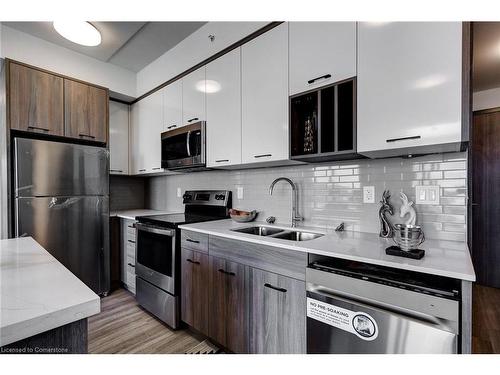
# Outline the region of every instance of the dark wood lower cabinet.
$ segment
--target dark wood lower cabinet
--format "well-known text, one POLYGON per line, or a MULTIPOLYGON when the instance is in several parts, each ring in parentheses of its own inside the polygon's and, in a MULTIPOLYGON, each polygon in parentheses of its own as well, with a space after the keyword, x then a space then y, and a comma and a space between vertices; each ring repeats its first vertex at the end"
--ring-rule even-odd
POLYGON ((196 330, 205 334, 212 340, 230 351, 237 353, 306 353, 306 299, 305 282, 296 278, 304 277, 306 262, 305 258, 256 245, 241 244, 237 241, 219 239, 210 237, 206 247, 200 246, 195 251, 187 241, 187 247, 182 246, 181 259, 182 288, 181 293, 181 319, 196 330))
POLYGON ((299 280, 253 268, 250 272, 250 353, 292 353, 306 353, 306 300, 305 283, 299 280))
POLYGON ((206 335, 209 335, 209 298, 209 259, 208 255, 183 248, 181 251, 181 288, 181 319, 186 323, 198 331, 206 335))
POLYGON ((248 287, 249 267, 233 262, 228 261, 221 258, 209 256, 210 270, 210 297, 209 336, 228 349, 236 353, 248 353, 248 287))
POLYGON ((86 354, 88 349, 88 327, 87 318, 86 318, 65 325, 7 345, 0 347, 0 354, 86 354))

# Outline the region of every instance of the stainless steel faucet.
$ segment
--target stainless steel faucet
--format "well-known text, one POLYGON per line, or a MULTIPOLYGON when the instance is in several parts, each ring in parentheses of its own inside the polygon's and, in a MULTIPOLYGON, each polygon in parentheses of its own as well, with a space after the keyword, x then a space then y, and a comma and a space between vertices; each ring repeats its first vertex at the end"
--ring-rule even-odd
POLYGON ((292 189, 292 195, 291 197, 292 201, 291 224, 292 227, 296 227, 296 225, 298 221, 302 221, 304 219, 299 215, 298 214, 298 207, 297 209, 298 201, 298 191, 297 187, 294 182, 289 179, 289 178, 284 177, 280 177, 276 179, 271 183, 269 191, 270 195, 272 195, 275 184, 280 181, 284 181, 289 183, 292 189))

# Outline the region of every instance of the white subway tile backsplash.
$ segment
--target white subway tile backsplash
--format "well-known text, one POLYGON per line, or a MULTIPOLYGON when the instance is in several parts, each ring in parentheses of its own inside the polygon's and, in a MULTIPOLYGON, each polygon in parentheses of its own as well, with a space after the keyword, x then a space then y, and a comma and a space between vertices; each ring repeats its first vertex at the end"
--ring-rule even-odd
POLYGON ((410 200, 415 200, 415 185, 440 185, 440 205, 415 205, 417 213, 417 223, 423 226, 427 238, 450 240, 465 240, 466 232, 466 217, 467 167, 466 152, 441 155, 430 155, 409 159, 392 158, 388 159, 362 159, 355 161, 349 161, 230 171, 208 171, 150 178, 148 186, 148 200, 150 208, 172 211, 183 211, 182 200, 176 197, 176 189, 228 189, 233 191, 233 207, 259 210, 259 221, 271 215, 276 217, 278 223, 288 224, 290 219, 290 187, 286 184, 280 183, 275 186, 273 196, 269 196, 269 186, 274 179, 281 176, 290 177, 299 187, 299 212, 305 218, 304 225, 313 226, 320 228, 334 228, 344 221, 348 230, 378 233, 379 229, 378 211, 380 206, 379 201, 384 190, 389 189, 392 195, 390 200, 395 208, 396 214, 390 221, 403 222, 399 215, 400 200, 398 192, 404 192, 410 200), (376 204, 362 204, 362 188, 366 185, 375 186, 376 204), (244 187, 244 198, 239 200, 235 197, 238 185, 244 187))

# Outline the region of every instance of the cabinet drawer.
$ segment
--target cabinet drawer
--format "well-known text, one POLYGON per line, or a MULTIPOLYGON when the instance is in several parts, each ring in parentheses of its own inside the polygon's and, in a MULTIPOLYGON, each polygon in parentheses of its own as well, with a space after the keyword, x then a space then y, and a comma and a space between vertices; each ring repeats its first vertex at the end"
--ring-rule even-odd
POLYGON ((135 257, 133 257, 127 256, 127 272, 135 274, 135 257))
POLYGON ((136 223, 133 221, 127 221, 125 222, 126 226, 126 236, 130 238, 131 239, 135 239, 136 235, 136 230, 134 224, 136 223))
POLYGON ((136 278, 135 274, 132 274, 128 273, 127 276, 127 281, 126 286, 128 290, 134 294, 135 294, 136 290, 136 278))
POLYGON ((287 250, 269 246, 255 244, 248 242, 235 240, 214 236, 209 236, 209 243, 210 255, 224 258, 228 260, 236 262, 264 270, 287 276, 301 280, 305 280, 305 271, 307 264, 307 254, 299 251, 287 250))
POLYGON ((129 242, 127 241, 126 249, 126 253, 127 257, 131 257, 131 258, 135 259, 135 254, 136 246, 135 242, 129 242))
POLYGON ((208 253, 208 235, 206 234, 195 232, 190 231, 182 230, 181 235, 181 247, 183 248, 201 252, 208 253))

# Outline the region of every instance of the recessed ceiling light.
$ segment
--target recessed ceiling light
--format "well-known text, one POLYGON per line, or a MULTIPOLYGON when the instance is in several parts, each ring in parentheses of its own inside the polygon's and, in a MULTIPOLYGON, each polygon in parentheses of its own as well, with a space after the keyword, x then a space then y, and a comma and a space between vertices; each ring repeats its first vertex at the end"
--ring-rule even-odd
POLYGON ((101 34, 93 25, 88 22, 82 21, 54 21, 53 24, 54 29, 62 36, 70 41, 81 45, 88 46, 98 46, 101 42, 101 34))

